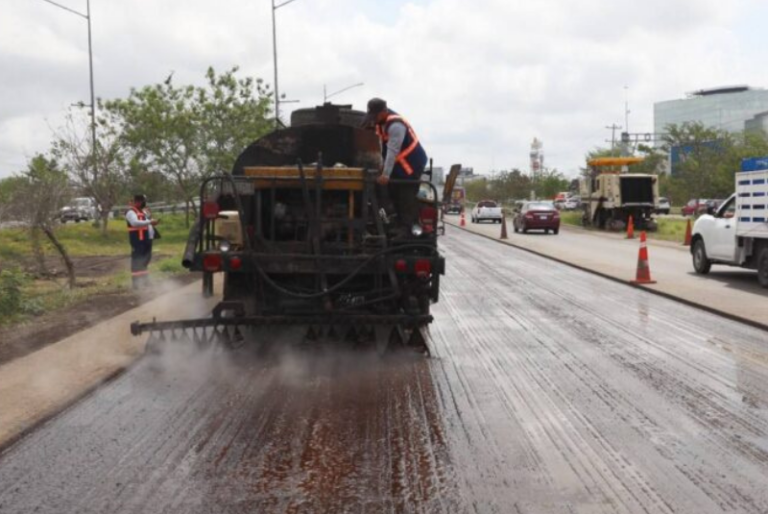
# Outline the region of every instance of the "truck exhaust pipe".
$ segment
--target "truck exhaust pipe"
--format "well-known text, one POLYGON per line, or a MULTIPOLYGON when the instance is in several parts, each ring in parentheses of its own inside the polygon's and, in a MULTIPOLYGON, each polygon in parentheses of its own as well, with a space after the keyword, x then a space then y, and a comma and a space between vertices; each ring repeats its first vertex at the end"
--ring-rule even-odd
POLYGON ((193 225, 190 230, 188 241, 183 254, 182 265, 185 268, 189 269, 193 266, 196 250, 200 239, 201 225, 201 218, 198 218, 193 225))

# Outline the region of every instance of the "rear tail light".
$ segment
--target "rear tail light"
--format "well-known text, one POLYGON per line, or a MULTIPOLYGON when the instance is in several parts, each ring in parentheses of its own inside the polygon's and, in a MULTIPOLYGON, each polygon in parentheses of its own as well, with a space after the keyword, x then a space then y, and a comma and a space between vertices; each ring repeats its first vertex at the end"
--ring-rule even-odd
POLYGON ((234 271, 240 270, 242 266, 242 260, 238 257, 234 256, 229 259, 229 269, 233 270, 234 271))
POLYGON ((218 203, 214 201, 207 201, 203 203, 202 213, 204 219, 216 219, 220 211, 218 203))
POLYGON ((414 269, 418 277, 423 278, 427 276, 431 273, 431 261, 427 259, 418 259, 415 264, 414 269))
POLYGON ((421 207, 420 214, 420 223, 425 233, 430 233, 434 232, 435 227, 437 223, 437 209, 433 207, 429 206, 421 207))
POLYGON ((402 259, 398 259, 395 263, 395 270, 398 272, 403 273, 407 271, 407 264, 406 260, 402 259))
POLYGON ((203 267, 204 271, 209 272, 216 272, 221 270, 222 264, 222 258, 220 254, 209 254, 204 256, 203 261, 203 267))

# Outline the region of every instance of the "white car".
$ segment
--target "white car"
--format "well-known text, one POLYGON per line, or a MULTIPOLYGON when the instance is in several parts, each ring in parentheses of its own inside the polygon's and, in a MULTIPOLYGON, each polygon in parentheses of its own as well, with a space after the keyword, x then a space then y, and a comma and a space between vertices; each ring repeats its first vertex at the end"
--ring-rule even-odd
POLYGON ((66 223, 68 221, 74 221, 78 223, 81 221, 89 221, 95 219, 98 214, 98 210, 97 205, 94 199, 86 197, 80 197, 74 199, 66 206, 61 209, 59 213, 59 218, 62 223, 66 223))
POLYGON ((671 210, 671 205, 669 199, 665 197, 660 197, 658 200, 658 205, 655 209, 656 214, 660 214, 669 215, 671 210))
POLYGON ((581 202, 579 197, 570 197, 565 200, 563 204, 563 210, 578 210, 581 206, 581 202))
POLYGON ((502 209, 494 200, 482 200, 476 204, 471 213, 471 223, 478 223, 489 220, 495 223, 501 223, 502 219, 502 209))

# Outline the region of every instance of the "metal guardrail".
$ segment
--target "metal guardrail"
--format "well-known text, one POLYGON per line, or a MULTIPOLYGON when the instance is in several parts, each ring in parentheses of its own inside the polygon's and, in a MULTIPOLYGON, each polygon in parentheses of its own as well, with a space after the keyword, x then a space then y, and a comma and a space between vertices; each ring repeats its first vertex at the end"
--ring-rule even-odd
MULTIPOLYGON (((185 202, 179 203, 149 203, 147 206, 152 213, 163 214, 176 214, 185 212, 186 206, 185 202)), ((123 216, 128 208, 127 206, 122 206, 120 207, 116 207, 112 209, 111 213, 114 218, 119 218, 123 216)), ((200 204, 198 199, 195 199, 193 203, 199 209, 200 204)))

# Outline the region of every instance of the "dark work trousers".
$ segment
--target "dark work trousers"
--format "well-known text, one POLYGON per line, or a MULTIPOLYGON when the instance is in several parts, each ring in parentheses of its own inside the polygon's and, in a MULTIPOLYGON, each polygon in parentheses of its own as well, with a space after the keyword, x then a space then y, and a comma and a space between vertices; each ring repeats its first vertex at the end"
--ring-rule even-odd
POLYGON ((147 237, 145 240, 136 242, 132 245, 131 260, 131 267, 132 283, 133 289, 138 289, 147 286, 149 281, 148 278, 149 273, 148 268, 152 255, 152 240, 147 237))
POLYGON ((386 186, 379 186, 379 197, 384 208, 389 215, 394 211, 397 215, 396 219, 397 225, 410 229, 419 219, 418 201, 417 196, 420 184, 420 174, 415 178, 409 178, 408 182, 400 183, 391 182, 386 186))

